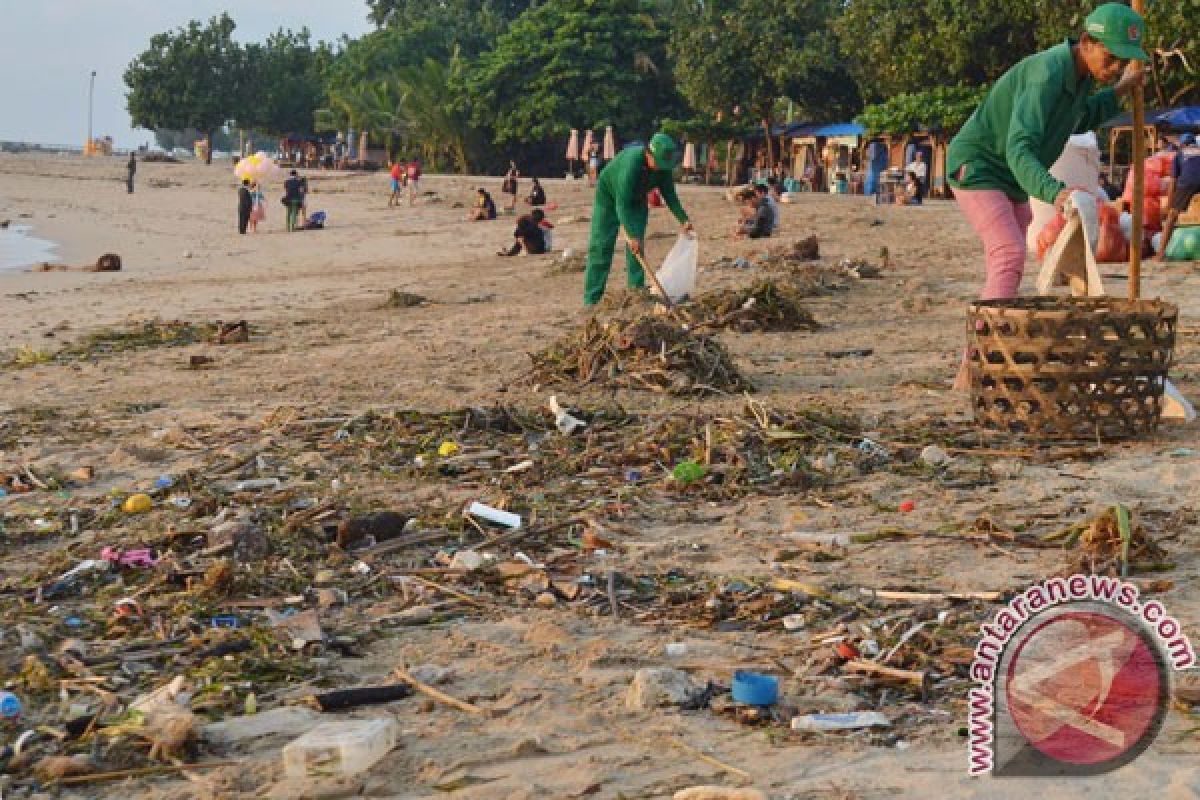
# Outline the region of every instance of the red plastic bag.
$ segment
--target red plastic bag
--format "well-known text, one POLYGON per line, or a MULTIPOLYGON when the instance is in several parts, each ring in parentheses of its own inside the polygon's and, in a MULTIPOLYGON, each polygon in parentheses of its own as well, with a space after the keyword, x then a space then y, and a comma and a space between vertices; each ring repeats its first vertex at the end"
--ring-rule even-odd
POLYGON ((1120 214, 1109 204, 1099 204, 1099 236, 1095 255, 1098 262, 1105 263, 1114 263, 1127 261, 1129 257, 1129 245, 1120 227, 1120 214))
POLYGON ((1065 216, 1060 211, 1053 219, 1046 224, 1039 233, 1036 240, 1037 246, 1037 255, 1039 260, 1044 260, 1045 256, 1048 251, 1052 247, 1065 226, 1066 222, 1065 216))

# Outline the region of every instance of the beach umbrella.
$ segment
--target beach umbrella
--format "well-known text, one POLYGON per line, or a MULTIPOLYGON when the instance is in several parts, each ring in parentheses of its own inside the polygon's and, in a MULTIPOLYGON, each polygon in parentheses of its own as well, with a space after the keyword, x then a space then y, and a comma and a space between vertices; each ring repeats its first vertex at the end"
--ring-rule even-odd
POLYGON ((589 129, 585 133, 584 140, 581 152, 581 158, 588 158, 591 148, 594 143, 594 138, 593 131, 589 129))
POLYGON ((696 158, 695 145, 691 142, 687 142, 685 146, 682 162, 682 167, 687 170, 694 170, 696 167, 696 158))
POLYGON ((580 157, 578 134, 578 129, 571 129, 566 151, 566 160, 571 161, 578 160, 580 157))
POLYGON ((610 161, 615 157, 616 153, 615 138, 612 126, 607 126, 605 132, 603 147, 603 156, 605 161, 610 161))

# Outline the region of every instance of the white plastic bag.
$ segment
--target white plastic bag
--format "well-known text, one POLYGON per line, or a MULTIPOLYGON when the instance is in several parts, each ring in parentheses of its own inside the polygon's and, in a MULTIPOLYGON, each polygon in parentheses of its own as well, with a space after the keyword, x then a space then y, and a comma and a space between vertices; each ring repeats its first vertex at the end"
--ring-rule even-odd
POLYGON ((682 233, 666 257, 662 266, 656 274, 659 283, 672 303, 679 302, 695 291, 698 257, 698 244, 696 238, 682 233))
MULTIPOLYGON (((1091 132, 1071 136, 1060 157, 1050 169, 1052 175, 1069 186, 1087 189, 1099 196, 1103 194, 1099 184, 1100 162, 1100 152, 1096 135, 1091 132)), ((1035 198, 1031 198, 1032 222, 1027 231, 1027 246, 1030 253, 1037 254, 1037 238, 1042 229, 1054 218, 1056 212, 1053 206, 1035 198)))

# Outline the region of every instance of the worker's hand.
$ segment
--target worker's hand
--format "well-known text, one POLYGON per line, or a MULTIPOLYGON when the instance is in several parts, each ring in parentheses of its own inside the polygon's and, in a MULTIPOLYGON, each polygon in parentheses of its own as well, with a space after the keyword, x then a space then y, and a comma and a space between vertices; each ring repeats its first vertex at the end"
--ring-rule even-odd
POLYGON ((1145 81, 1145 67, 1142 62, 1132 61, 1126 66, 1123 74, 1114 87, 1115 93, 1119 96, 1124 96, 1132 93, 1135 87, 1143 86, 1145 81))
POLYGON ((1063 212, 1065 207, 1066 202, 1074 192, 1079 191, 1090 193, 1090 190, 1079 186, 1068 186, 1059 192, 1054 201, 1054 208, 1059 212, 1063 212))
POLYGON ((691 221, 688 221, 683 224, 681 229, 683 234, 691 236, 695 236, 695 230, 694 226, 691 221))

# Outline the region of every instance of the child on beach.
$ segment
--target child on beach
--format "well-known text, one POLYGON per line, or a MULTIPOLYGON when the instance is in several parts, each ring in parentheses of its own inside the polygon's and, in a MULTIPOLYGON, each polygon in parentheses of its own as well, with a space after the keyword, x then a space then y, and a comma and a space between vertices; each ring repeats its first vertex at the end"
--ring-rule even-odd
POLYGON ((265 195, 261 188, 257 182, 252 182, 250 188, 251 199, 252 203, 249 221, 249 228, 251 233, 257 233, 258 223, 265 219, 265 195))
POLYGON ((406 172, 399 161, 391 163, 390 174, 390 179, 391 193, 388 203, 388 208, 398 206, 400 202, 401 192, 406 172))

